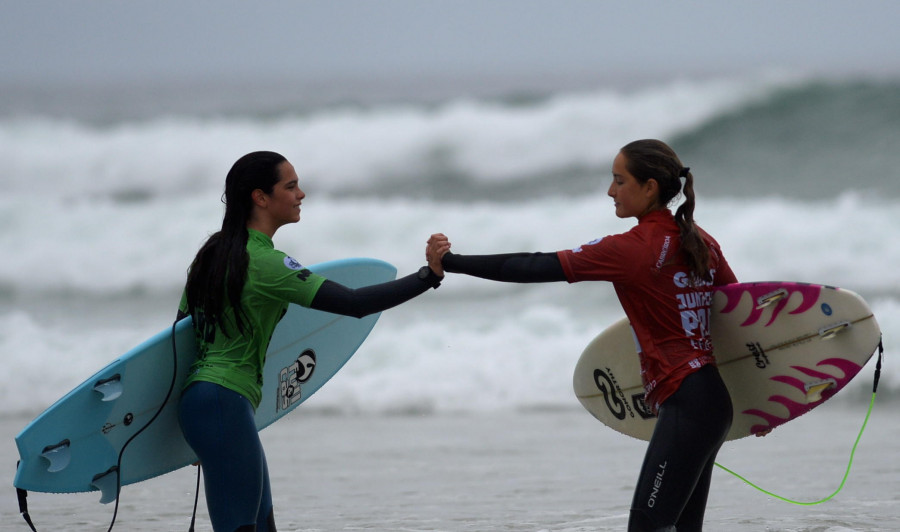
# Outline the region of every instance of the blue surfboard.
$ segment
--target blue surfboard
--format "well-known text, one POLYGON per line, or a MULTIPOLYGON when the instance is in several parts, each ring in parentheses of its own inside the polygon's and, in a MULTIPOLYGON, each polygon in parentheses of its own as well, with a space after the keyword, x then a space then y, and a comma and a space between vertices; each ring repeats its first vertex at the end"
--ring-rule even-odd
MULTIPOLYGON (((173 471, 196 461, 196 456, 183 438, 177 418, 177 407, 183 382, 196 355, 196 344, 189 317, 155 335, 112 362, 57 401, 22 430, 15 438, 21 460, 14 481, 15 487, 38 492, 67 493, 100 490, 102 504, 115 500, 120 477, 123 486, 173 471)), ((308 398, 340 370, 367 337, 378 319, 378 314, 359 319, 312 310, 291 304, 274 332, 267 352, 262 401, 256 412, 256 425, 260 430, 281 418, 308 398)), ((310 266, 311 270, 332 280, 353 288, 389 281, 396 277, 396 268, 385 262, 373 259, 344 259, 310 266)))

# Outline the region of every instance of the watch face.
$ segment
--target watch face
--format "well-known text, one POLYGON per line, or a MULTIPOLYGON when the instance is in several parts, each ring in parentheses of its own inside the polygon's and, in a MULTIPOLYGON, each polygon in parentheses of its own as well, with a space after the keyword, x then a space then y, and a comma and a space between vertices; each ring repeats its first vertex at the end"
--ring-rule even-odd
POLYGON ((437 288, 440 284, 440 279, 437 275, 433 273, 429 266, 426 265, 419 269, 417 276, 419 279, 426 283, 433 288, 437 288))

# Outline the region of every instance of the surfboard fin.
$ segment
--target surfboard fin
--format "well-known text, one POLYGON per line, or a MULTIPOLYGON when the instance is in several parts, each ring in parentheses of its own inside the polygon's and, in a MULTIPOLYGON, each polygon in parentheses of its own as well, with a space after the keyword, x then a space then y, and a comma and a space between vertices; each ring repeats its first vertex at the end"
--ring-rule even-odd
POLYGON ((846 329, 852 326, 849 321, 845 321, 836 324, 821 328, 818 333, 821 339, 826 340, 834 338, 837 334, 846 329))
POLYGON ((105 472, 95 475, 92 480, 91 486, 101 491, 101 497, 99 502, 102 504, 107 504, 115 500, 117 496, 118 486, 118 466, 113 466, 105 472))
POLYGON ((66 439, 54 445, 48 446, 44 448, 40 456, 48 461, 49 465, 47 471, 52 473, 60 471, 64 469, 69 465, 71 457, 70 448, 70 441, 66 439))
POLYGON ((814 403, 822 400, 822 393, 837 386, 837 382, 832 378, 822 380, 804 384, 808 404, 809 403, 814 403))
POLYGON ((762 309, 767 306, 780 300, 788 296, 788 291, 783 288, 779 289, 759 297, 756 302, 756 309, 762 309))
POLYGON ((102 395, 101 401, 111 401, 116 399, 121 395, 123 390, 120 375, 117 374, 112 377, 100 380, 95 383, 93 389, 102 395))

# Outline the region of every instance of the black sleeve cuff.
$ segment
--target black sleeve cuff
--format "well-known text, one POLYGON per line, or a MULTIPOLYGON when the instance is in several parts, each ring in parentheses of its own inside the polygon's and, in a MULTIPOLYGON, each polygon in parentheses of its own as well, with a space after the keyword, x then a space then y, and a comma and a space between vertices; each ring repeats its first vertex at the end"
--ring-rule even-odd
POLYGON ((443 277, 436 274, 430 267, 426 265, 419 269, 417 276, 418 278, 429 286, 435 289, 439 287, 443 279, 443 277))

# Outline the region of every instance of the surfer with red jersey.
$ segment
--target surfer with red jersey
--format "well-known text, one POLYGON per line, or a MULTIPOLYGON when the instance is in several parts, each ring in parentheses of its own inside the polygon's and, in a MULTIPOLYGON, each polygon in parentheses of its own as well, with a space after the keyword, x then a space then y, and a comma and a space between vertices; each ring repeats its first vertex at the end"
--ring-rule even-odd
POLYGON ((693 176, 667 144, 653 139, 630 142, 619 151, 612 165, 612 182, 608 190, 619 218, 636 218, 639 224, 626 233, 604 237, 572 249, 549 253, 517 253, 486 255, 460 255, 444 251, 449 240, 441 233, 429 238, 428 256, 441 256, 444 270, 498 281, 519 283, 600 281, 611 281, 631 324, 640 359, 646 403, 659 416, 635 489, 628 526, 628 531, 701 531, 715 458, 733 422, 731 398, 717 370, 709 334, 711 287, 738 282, 715 240, 694 223, 693 176), (685 199, 673 215, 668 207, 680 194, 685 199))

